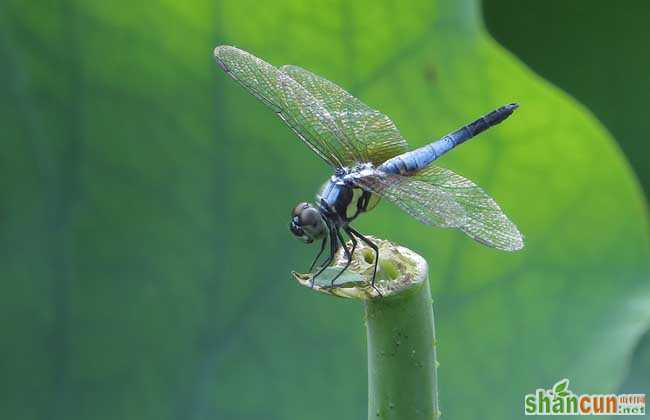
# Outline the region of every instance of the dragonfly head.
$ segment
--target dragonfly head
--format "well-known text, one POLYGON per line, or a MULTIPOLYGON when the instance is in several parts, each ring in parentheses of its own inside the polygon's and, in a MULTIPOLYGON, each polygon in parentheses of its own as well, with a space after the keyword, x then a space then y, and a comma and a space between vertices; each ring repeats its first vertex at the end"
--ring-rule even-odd
POLYGON ((311 243, 315 240, 322 238, 325 234, 325 224, 322 216, 319 210, 309 203, 304 202, 299 204, 293 209, 289 226, 290 231, 299 239, 306 243, 311 243))

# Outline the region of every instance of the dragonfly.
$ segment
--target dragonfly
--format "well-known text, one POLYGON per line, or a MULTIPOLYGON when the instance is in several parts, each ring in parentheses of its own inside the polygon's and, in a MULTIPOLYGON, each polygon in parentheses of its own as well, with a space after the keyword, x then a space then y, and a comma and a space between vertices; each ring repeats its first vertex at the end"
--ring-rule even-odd
POLYGON ((331 263, 342 246, 346 264, 332 279, 330 287, 334 287, 336 279, 348 269, 360 240, 374 251, 374 269, 370 286, 379 292, 375 286, 379 253, 378 245, 350 225, 358 216, 373 209, 381 199, 387 200, 424 224, 436 227, 458 229, 481 244, 504 251, 516 251, 524 247, 523 236, 492 198, 473 182, 450 170, 431 164, 450 150, 508 118, 519 105, 512 103, 500 107, 429 144, 412 150, 392 120, 380 112, 368 106, 336 84, 305 69, 294 65, 285 65, 278 68, 241 49, 226 45, 215 47, 214 55, 220 67, 251 94, 266 105, 319 157, 332 168, 333 174, 320 189, 314 203, 301 202, 292 209, 289 230, 304 243, 320 242, 320 248, 310 268, 312 288, 316 279, 331 263), (317 264, 329 243, 329 252, 321 263, 317 264), (350 239, 347 245, 343 233, 350 239))

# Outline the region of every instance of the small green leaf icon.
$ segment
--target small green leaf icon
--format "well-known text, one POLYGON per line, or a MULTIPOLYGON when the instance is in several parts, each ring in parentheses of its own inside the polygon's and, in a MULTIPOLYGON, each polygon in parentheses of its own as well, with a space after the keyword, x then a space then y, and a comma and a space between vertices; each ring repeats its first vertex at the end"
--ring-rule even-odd
POLYGON ((568 395, 568 392, 566 391, 568 386, 569 380, 565 378, 565 379, 558 381, 553 387, 553 393, 556 395, 560 396, 564 396, 568 395))

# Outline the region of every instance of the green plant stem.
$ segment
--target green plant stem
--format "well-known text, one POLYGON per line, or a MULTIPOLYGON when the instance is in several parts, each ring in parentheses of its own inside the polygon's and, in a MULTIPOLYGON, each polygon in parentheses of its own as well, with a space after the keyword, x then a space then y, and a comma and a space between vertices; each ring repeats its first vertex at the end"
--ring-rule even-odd
POLYGON ((340 250, 333 265, 329 267, 312 283, 312 273, 293 273, 295 279, 302 285, 319 292, 341 297, 362 300, 365 304, 368 350, 369 420, 430 420, 439 418, 437 395, 436 360, 433 309, 428 277, 428 265, 424 259, 414 252, 385 240, 368 237, 379 246, 379 268, 374 288, 370 287, 374 265, 374 251, 360 243, 348 269, 343 275, 339 276, 341 269, 347 265, 347 256, 340 250), (337 279, 332 288, 331 281, 337 279))
POLYGON ((427 272, 418 273, 421 278, 399 294, 382 299, 366 300, 365 307, 368 347, 368 372, 369 420, 385 419, 404 420, 436 419, 438 415, 435 336, 432 302, 427 272))

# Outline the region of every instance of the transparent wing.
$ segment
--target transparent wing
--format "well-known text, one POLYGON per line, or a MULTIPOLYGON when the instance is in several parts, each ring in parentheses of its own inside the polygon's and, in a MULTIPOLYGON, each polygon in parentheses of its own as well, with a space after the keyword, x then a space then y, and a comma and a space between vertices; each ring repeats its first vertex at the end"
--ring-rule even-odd
POLYGON ((334 117, 348 139, 367 161, 370 161, 377 166, 390 158, 408 151, 408 145, 391 119, 378 111, 371 108, 334 83, 298 66, 286 65, 280 68, 303 86, 315 97, 320 100, 334 117))
POLYGON ((391 174, 381 171, 371 169, 349 175, 354 182, 361 187, 374 193, 392 202, 413 217, 425 224, 440 227, 463 227, 467 221, 467 215, 465 210, 455 199, 453 195, 437 186, 414 177, 391 174))
POLYGON ((360 176, 354 180, 359 184, 397 204, 411 215, 426 224, 447 227, 457 227, 478 242, 501 250, 514 251, 523 248, 523 237, 516 227, 506 216, 495 201, 473 182, 447 169, 435 166, 430 166, 412 176, 405 176, 388 174, 360 176), (450 223, 446 226, 436 223, 440 213, 453 217, 450 223), (404 205, 399 202, 406 197, 408 204, 404 205), (436 192, 434 196, 429 196, 431 190, 436 192), (462 212, 457 211, 460 207, 462 212))
POLYGON ((320 100, 315 97, 299 83, 270 64, 242 50, 229 46, 218 46, 214 52, 215 58, 224 71, 256 97, 276 112, 279 116, 294 132, 304 142, 317 154, 328 163, 337 167, 347 166, 359 162, 363 162, 365 158, 346 137, 331 114, 320 100))
POLYGON ((524 247, 523 237, 516 226, 512 223, 493 199, 479 187, 471 181, 447 169, 432 165, 415 174, 416 179, 435 185, 452 195, 457 203, 464 208, 468 217, 465 224, 460 228, 469 236, 481 243, 504 251, 515 251, 524 247))

